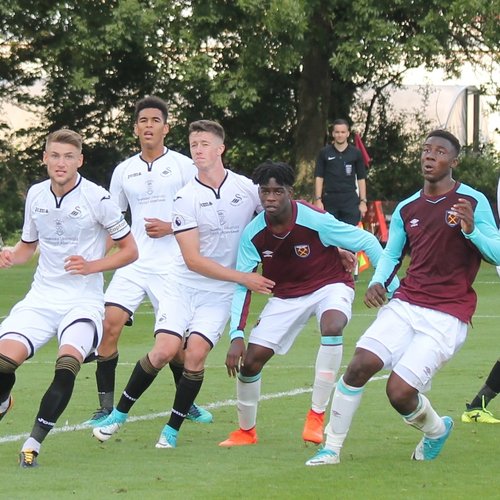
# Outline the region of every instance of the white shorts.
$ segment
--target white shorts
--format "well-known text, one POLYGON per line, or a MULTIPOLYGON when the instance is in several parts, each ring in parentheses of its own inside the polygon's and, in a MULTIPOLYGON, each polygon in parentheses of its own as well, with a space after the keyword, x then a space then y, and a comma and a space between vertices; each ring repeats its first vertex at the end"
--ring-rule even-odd
POLYGON ((274 297, 270 298, 260 315, 256 325, 252 330, 248 342, 270 348, 277 354, 286 354, 309 319, 314 313, 319 326, 322 314, 328 310, 336 310, 342 312, 349 322, 352 314, 352 303, 354 299, 354 289, 342 283, 327 285, 312 293, 301 297, 284 299, 274 297))
POLYGON ((420 392, 424 392, 430 389, 431 380, 437 371, 459 351, 465 341, 467 334, 467 324, 455 317, 442 312, 414 305, 398 299, 394 299, 381 308, 376 319, 357 342, 357 347, 365 349, 374 353, 384 362, 384 369, 392 370, 406 382, 420 392))
POLYGON ((102 337, 102 325, 104 309, 103 304, 85 303, 73 306, 66 304, 62 305, 46 304, 42 305, 38 303, 34 304, 32 300, 24 299, 13 307, 9 315, 0 326, 0 339, 10 338, 22 342, 28 350, 28 357, 32 357, 37 350, 57 335, 58 345, 70 345, 76 348, 84 358, 94 350, 100 342, 102 337), (92 337, 79 338, 73 334, 68 335, 66 329, 77 321, 89 321, 93 323, 92 337))
POLYGON ((156 314, 158 308, 159 300, 164 289, 167 278, 167 274, 145 274, 136 273, 132 278, 129 271, 126 277, 116 271, 112 279, 107 288, 105 294, 105 301, 106 305, 113 305, 119 307, 127 312, 132 316, 146 296, 147 295, 156 314))
POLYGON ((161 297, 155 327, 155 335, 162 331, 176 334, 182 338, 186 332, 191 333, 195 332, 203 336, 213 347, 220 340, 230 315, 231 302, 233 293, 225 293, 195 289, 170 281, 166 285, 164 292, 161 297))

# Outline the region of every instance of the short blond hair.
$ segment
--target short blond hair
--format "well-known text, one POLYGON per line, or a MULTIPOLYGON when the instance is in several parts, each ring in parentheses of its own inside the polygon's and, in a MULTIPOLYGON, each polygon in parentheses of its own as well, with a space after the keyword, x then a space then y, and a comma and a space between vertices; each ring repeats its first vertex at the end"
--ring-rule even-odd
POLYGON ((45 148, 47 149, 50 143, 54 142, 73 145, 81 152, 82 150, 82 145, 83 141, 81 135, 69 129, 60 129, 49 134, 46 140, 45 148))

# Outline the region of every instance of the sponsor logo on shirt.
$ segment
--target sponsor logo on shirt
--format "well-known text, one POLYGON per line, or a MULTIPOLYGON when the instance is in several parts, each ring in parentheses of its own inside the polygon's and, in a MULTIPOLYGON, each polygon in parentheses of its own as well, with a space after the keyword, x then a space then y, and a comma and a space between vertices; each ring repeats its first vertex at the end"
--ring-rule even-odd
POLYGON ((154 193, 153 186, 153 181, 151 180, 147 180, 146 183, 146 192, 148 196, 154 195, 152 194, 154 193))
POLYGON ((337 157, 335 156, 331 156, 333 157, 328 157, 328 160, 333 160, 337 157))
POLYGON ((310 254, 310 249, 309 245, 305 244, 301 244, 303 245, 295 245, 294 248, 296 255, 301 258, 305 258, 309 256, 310 254))
POLYGON ((210 202, 204 202, 200 203, 200 207, 206 207, 214 205, 211 203, 213 202, 208 201, 210 202))
POLYGON ((348 176, 352 175, 353 170, 352 165, 353 164, 345 164, 345 174, 348 176))
POLYGON ((418 227, 419 223, 419 219, 415 218, 411 220, 410 221, 410 226, 411 228, 418 227))
POLYGON ((273 251, 271 250, 264 250, 262 253, 263 258, 272 258, 273 256, 273 251))
POLYGON ((458 225, 460 221, 457 215, 453 213, 452 212, 451 210, 447 210, 445 214, 445 218, 446 224, 450 226, 450 227, 454 227, 458 225))
POLYGON ((127 179, 133 178, 136 177, 140 176, 143 174, 140 172, 134 172, 136 173, 129 174, 127 177, 127 179))
POLYGON ((48 214, 49 212, 49 210, 45 208, 37 207, 35 207, 34 211, 36 212, 34 213, 39 213, 48 214))

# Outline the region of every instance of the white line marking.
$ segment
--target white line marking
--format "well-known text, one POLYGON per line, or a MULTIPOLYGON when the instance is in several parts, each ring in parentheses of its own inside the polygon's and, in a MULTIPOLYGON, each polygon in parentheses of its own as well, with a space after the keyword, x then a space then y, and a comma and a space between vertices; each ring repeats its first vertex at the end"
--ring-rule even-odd
MULTIPOLYGON (((285 397, 295 396, 312 392, 312 388, 299 388, 288 391, 261 395, 260 400, 266 400, 279 399, 285 397)), ((169 416, 171 411, 155 413, 139 416, 131 416, 127 419, 127 423, 152 420, 169 416)), ((75 425, 66 425, 62 427, 55 427, 49 434, 56 434, 91 429, 91 426, 84 424, 79 424, 75 425)), ((220 401, 203 405, 204 408, 211 410, 231 406, 236 406, 237 401, 233 399, 220 401)), ((29 437, 28 433, 6 436, 0 438, 0 444, 20 441, 29 437)), ((369 382, 387 379, 389 375, 383 375, 374 377, 369 382)))

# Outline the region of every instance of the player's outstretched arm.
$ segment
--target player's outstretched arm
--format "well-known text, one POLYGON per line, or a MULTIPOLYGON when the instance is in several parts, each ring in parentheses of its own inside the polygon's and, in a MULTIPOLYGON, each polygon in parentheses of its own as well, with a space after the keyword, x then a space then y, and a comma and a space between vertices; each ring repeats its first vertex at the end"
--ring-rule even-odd
POLYGON ((17 265, 25 263, 33 256, 37 247, 38 242, 27 243, 20 240, 13 248, 4 248, 0 253, 0 268, 8 268, 17 265))
POLYGON ((255 292, 270 294, 275 283, 257 273, 250 273, 242 272, 223 266, 217 262, 200 254, 199 234, 196 227, 188 231, 179 232, 175 234, 178 243, 180 247, 183 258, 188 268, 192 271, 212 279, 231 282, 238 283, 255 292))
POLYGON ((245 343, 243 338, 234 338, 231 342, 226 358, 225 364, 227 368, 228 376, 231 377, 236 377, 240 370, 245 354, 246 350, 245 343))

